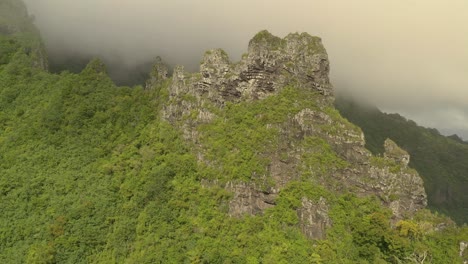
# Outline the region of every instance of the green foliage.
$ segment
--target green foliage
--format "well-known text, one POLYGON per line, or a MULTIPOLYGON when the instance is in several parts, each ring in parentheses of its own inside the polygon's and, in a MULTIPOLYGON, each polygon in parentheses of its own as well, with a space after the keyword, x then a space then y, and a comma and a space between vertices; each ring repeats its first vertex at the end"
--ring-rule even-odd
POLYGON ((11 58, 18 49, 20 46, 19 44, 14 38, 0 35, 0 65, 7 64, 10 62, 11 58))
POLYGON ((336 107, 340 110, 341 114, 363 129, 366 139, 366 147, 375 154, 383 154, 383 147, 385 139, 390 138, 409 153, 411 157, 409 165, 417 170, 423 179, 428 197, 429 208, 448 215, 460 224, 467 223, 468 217, 468 175, 468 145, 458 140, 440 135, 436 130, 419 126, 414 122, 396 114, 385 114, 374 108, 360 105, 354 102, 339 98, 336 103, 336 107))
POLYGON ((34 18, 29 16, 25 5, 22 1, 16 0, 2 0, 0 3, 0 70, 5 63, 6 64, 12 60, 16 53, 19 52, 26 54, 30 59, 27 63, 35 62, 39 60, 43 52, 43 48, 38 31, 32 22, 34 18))
POLYGON ((402 169, 401 165, 397 163, 393 160, 381 157, 375 156, 374 156, 370 158, 370 164, 376 167, 381 168, 389 168, 389 171, 393 173, 399 173, 402 169))
POLYGON ((250 42, 250 44, 254 43, 260 45, 265 45, 269 47, 274 50, 279 49, 285 46, 286 43, 285 40, 273 35, 269 32, 266 30, 262 30, 256 34, 250 42))
MULTIPOLYGON (((379 202, 350 195, 336 195, 308 180, 308 176, 289 183, 280 193, 275 206, 265 211, 263 215, 234 218, 228 216, 227 208, 231 194, 219 187, 203 187, 198 179, 217 174, 219 170, 197 165, 195 157, 177 131, 158 118, 157 111, 167 99, 167 83, 151 91, 145 91, 140 87, 115 87, 105 74, 93 70, 75 74, 52 75, 40 72, 19 76, 3 70, 0 75, 2 96, 0 142, 0 189, 2 214, 0 218, 0 261, 7 263, 167 263, 193 262, 214 263, 342 263, 389 261, 430 253, 431 258, 442 263, 450 263, 456 253, 456 242, 462 237, 457 233, 424 235, 417 229, 402 223, 396 230, 389 225, 389 213, 381 208, 379 202), (305 238, 299 229, 297 211, 303 197, 316 201, 324 197, 330 205, 333 226, 328 232, 327 240, 315 241, 305 238), (440 250, 441 245, 451 253, 440 250)), ((207 153, 224 167, 225 177, 249 177, 255 170, 262 171, 263 167, 255 165, 243 166, 250 161, 267 162, 265 154, 278 142, 278 131, 275 126, 282 123, 305 107, 311 108, 316 94, 286 87, 280 94, 261 101, 229 105, 218 113, 218 119, 200 128, 207 153), (252 156, 229 156, 235 148, 252 156)), ((346 166, 321 138, 307 137, 301 146, 310 150, 303 162, 324 176, 333 168, 346 166)))
MULTIPOLYGON (((153 100, 154 95, 139 88, 115 87, 107 76, 91 71, 85 71, 79 75, 72 74, 52 75, 42 72, 23 75, 4 70, 0 74, 0 90, 2 101, 0 111, 2 118, 0 134, 0 188, 2 216, 0 220, 1 226, 0 258, 10 263, 82 262, 96 250, 102 250, 113 237, 132 239, 135 232, 124 223, 132 223, 136 212, 128 213, 134 206, 163 195, 166 185, 184 162, 187 149, 182 150, 181 142, 173 139, 179 137, 168 126, 155 120, 154 109, 158 109, 158 102, 153 100)), ((29 66, 15 62, 20 74, 29 66)))
POLYGON ((308 43, 308 45, 307 46, 303 46, 303 49, 299 51, 303 54, 310 54, 308 55, 320 53, 325 54, 326 54, 326 51, 324 47, 321 42, 321 40, 319 37, 313 36, 305 32, 301 33, 292 33, 287 36, 287 38, 293 38, 303 43, 308 43))
MULTIPOLYGON (((255 181, 255 175, 264 174, 269 155, 281 143, 279 126, 306 107, 315 110, 316 93, 287 87, 279 94, 259 101, 228 105, 216 113, 218 117, 211 123, 198 127, 206 156, 217 165, 212 167, 199 164, 192 148, 174 127, 161 119, 159 112, 168 101, 169 80, 150 91, 139 87, 116 87, 109 78, 101 61, 94 60, 79 74, 51 74, 33 67, 34 56, 25 52, 23 42, 19 41, 21 46, 0 69, 0 220, 0 263, 364 263, 393 262, 428 255, 434 263, 456 263, 458 242, 467 237, 467 229, 449 226, 446 233, 434 231, 434 225, 446 220, 427 212, 391 228, 389 211, 383 209, 378 201, 349 194, 337 194, 315 184, 307 173, 314 171, 325 177, 337 169, 347 166, 321 138, 306 137, 300 146, 310 151, 304 157, 304 176, 291 182, 281 190, 273 206, 260 215, 236 218, 228 215, 229 203, 232 196, 222 185, 204 186, 201 180, 210 176, 221 181, 232 180, 255 181), (327 231, 327 239, 320 241, 309 240, 301 233, 297 212, 303 198, 318 202, 323 196, 330 207, 329 215, 334 226, 327 231)), ((339 115, 328 108, 332 120, 339 120, 339 115)))
POLYGON ((285 87, 279 94, 254 102, 243 102, 236 104, 227 104, 225 108, 217 111, 217 118, 211 122, 200 126, 201 140, 205 149, 204 153, 207 159, 213 161, 218 172, 214 175, 217 179, 226 180, 260 181, 262 183, 268 163, 268 152, 279 144, 279 135, 278 126, 307 106, 312 109, 316 107, 312 104, 317 96, 315 92, 296 89, 292 87, 285 87))
POLYGON ((318 178, 328 177, 330 174, 339 169, 343 169, 347 167, 348 163, 336 155, 329 144, 324 140, 320 138, 316 137, 306 137, 302 142, 302 146, 305 151, 301 159, 304 176, 313 178, 317 179, 318 178))

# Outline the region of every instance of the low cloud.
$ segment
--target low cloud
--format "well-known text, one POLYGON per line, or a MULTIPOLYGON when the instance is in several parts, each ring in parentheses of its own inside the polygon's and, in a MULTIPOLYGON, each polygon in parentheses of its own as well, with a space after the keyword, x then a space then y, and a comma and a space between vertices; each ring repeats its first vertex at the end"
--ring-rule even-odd
POLYGON ((167 1, 143 0, 25 0, 30 12, 36 16, 36 23, 40 28, 49 51, 56 56, 71 54, 97 55, 111 59, 117 57, 128 65, 139 63, 157 55, 174 64, 182 64, 195 71, 205 49, 223 47, 235 61, 246 51, 249 39, 259 30, 266 29, 279 36, 285 36, 288 32, 305 31, 322 38, 329 54, 332 70, 332 80, 338 92, 346 91, 358 97, 375 104, 384 110, 399 112, 422 124, 435 127, 442 131, 456 131, 468 140, 468 15, 468 2, 463 0, 388 0, 383 1, 367 0, 344 1, 340 0, 297 0, 285 1, 247 0, 231 1, 201 0, 197 1, 181 0, 167 1))

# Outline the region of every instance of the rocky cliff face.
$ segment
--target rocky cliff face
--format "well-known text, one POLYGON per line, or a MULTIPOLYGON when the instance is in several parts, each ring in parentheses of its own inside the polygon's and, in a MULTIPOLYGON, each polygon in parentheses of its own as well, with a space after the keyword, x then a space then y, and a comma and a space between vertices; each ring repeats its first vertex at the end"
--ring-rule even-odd
MULTIPOLYGON (((396 221, 426 206, 426 197, 422 181, 417 172, 408 168, 409 155, 389 140, 385 146, 387 151, 384 157, 373 157, 364 146, 364 137, 362 131, 342 118, 333 107, 333 89, 329 79, 329 60, 320 39, 306 34, 291 34, 282 39, 262 30, 250 41, 248 51, 239 63, 232 63, 226 53, 219 49, 207 51, 201 63, 199 73, 189 74, 180 67, 176 67, 168 88, 169 100, 163 110, 163 117, 182 130, 186 140, 192 142, 200 163, 213 168, 217 185, 223 186, 233 194, 229 207, 230 216, 236 217, 246 214, 260 214, 266 209, 276 205, 275 200, 282 189, 292 181, 300 180, 324 186, 335 192, 352 192, 363 196, 370 195, 379 197, 383 204, 391 208, 396 221), (231 118, 223 113, 233 105, 257 105, 264 108, 252 117, 255 123, 247 124, 237 133, 245 133, 246 138, 252 138, 250 129, 258 123, 264 134, 251 142, 263 142, 253 149, 242 146, 242 142, 231 142, 232 146, 228 151, 218 151, 216 155, 210 155, 206 144, 207 138, 216 137, 213 131, 207 132, 203 127, 214 123, 223 125, 232 121, 234 125, 244 123, 243 117, 231 118), (228 167, 227 163, 239 156, 248 156, 244 160, 260 167, 260 169, 242 177, 236 177, 236 167, 228 167), (284 108, 282 113, 271 113, 276 108, 269 108, 261 104, 272 98, 282 97, 277 102, 279 108, 284 108), (294 94, 298 97, 293 99, 287 94, 294 94)), ((315 201, 303 197, 302 204, 297 210, 301 229, 309 238, 323 238, 327 227, 333 224, 327 215, 329 206, 323 197, 315 201)), ((157 63, 147 87, 157 89, 167 76, 167 69, 157 63)))
POLYGON ((189 94, 199 98, 203 97, 221 106, 226 102, 237 102, 244 100, 262 99, 271 94, 277 93, 285 86, 294 81, 299 87, 307 89, 314 89, 321 92, 329 102, 332 97, 332 87, 328 79, 329 65, 326 53, 319 38, 304 34, 289 34, 284 40, 274 36, 266 31, 261 31, 249 43, 248 53, 244 55, 241 61, 237 63, 231 63, 227 54, 221 49, 210 50, 206 52, 200 66, 200 74, 186 74, 180 66, 176 68, 173 75, 173 84, 171 88, 171 97, 176 99, 178 95, 189 94))

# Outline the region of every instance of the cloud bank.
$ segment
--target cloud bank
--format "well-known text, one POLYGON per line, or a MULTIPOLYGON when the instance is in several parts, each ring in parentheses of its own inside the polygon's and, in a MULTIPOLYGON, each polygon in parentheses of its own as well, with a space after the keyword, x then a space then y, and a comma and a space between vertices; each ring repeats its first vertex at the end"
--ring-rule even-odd
POLYGON ((331 78, 337 91, 350 93, 354 97, 365 99, 386 111, 399 112, 424 125, 435 127, 446 133, 457 132, 468 140, 468 15, 468 0, 355 0, 351 1, 335 0, 241 0, 235 1, 201 0, 196 1, 186 0, 161 1, 156 0, 25 0, 30 12, 36 16, 36 22, 42 33, 49 51, 58 56, 62 54, 77 54, 98 55, 110 58, 116 57, 127 64, 131 65, 159 55, 171 63, 184 65, 194 71, 205 50, 219 47, 225 49, 235 61, 247 50, 247 43, 256 32, 266 29, 279 36, 284 36, 290 32, 305 31, 322 38, 329 54, 332 69, 331 78))

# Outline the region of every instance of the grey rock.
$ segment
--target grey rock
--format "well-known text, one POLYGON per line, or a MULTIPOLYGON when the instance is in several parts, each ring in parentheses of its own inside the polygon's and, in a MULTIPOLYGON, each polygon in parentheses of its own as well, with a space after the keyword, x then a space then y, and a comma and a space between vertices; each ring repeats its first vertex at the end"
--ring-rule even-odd
POLYGON ((262 212, 266 209, 275 206, 275 200, 278 194, 278 192, 274 189, 266 191, 259 188, 254 184, 241 182, 237 183, 229 182, 225 188, 235 194, 229 204, 229 214, 235 217, 239 217, 246 214, 254 215, 258 214, 262 212))
MULTIPOLYGON (((393 212, 395 221, 411 215, 428 204, 422 180, 416 172, 408 167, 409 155, 398 147, 394 142, 386 141, 385 146, 386 152, 384 158, 375 158, 365 147, 364 135, 360 129, 350 123, 333 110, 333 88, 329 80, 329 64, 326 52, 319 38, 305 33, 290 34, 284 38, 275 37, 265 30, 255 36, 249 43, 248 51, 238 63, 232 63, 226 53, 220 49, 211 50, 206 52, 200 65, 200 72, 192 74, 185 72, 182 66, 176 67, 169 88, 169 103, 164 106, 163 118, 182 130, 185 139, 192 142, 199 161, 208 166, 212 166, 212 161, 206 159, 199 139, 200 133, 197 128, 202 124, 209 123, 217 117, 215 108, 222 108, 228 103, 260 100, 278 93, 287 85, 292 85, 300 89, 308 89, 317 93, 317 98, 312 107, 303 109, 282 124, 267 125, 279 132, 277 145, 261 155, 270 161, 265 175, 252 175, 249 182, 229 182, 216 184, 232 192, 233 196, 229 204, 229 214, 235 218, 247 214, 255 215, 263 213, 265 209, 275 206, 275 200, 281 190, 291 181, 309 175, 310 181, 324 186, 333 192, 353 192, 361 196, 376 196, 393 212), (326 163, 327 168, 304 164, 303 157, 312 153, 321 156, 320 149, 315 150, 302 144, 308 138, 317 138, 326 142, 333 154, 346 165, 340 166, 326 163)), ((326 200, 313 201, 303 198, 301 207, 297 210, 300 228, 307 237, 314 239, 325 238, 326 230, 332 223, 328 216, 328 205, 326 200)))
POLYGON ((302 205, 297 211, 298 216, 299 220, 299 224, 302 231, 308 238, 313 239, 326 239, 326 229, 332 226, 332 222, 328 215, 329 207, 325 198, 321 197, 318 201, 312 201, 306 198, 302 198, 302 205))
MULTIPOLYGON (((468 248, 468 242, 466 241, 461 241, 459 244, 460 247, 459 254, 460 257, 463 257, 464 255, 465 250, 468 248)), ((468 262, 468 259, 464 259, 464 263, 468 262)))
POLYGON ((386 139, 384 143, 384 147, 385 151, 384 156, 385 158, 390 159, 396 162, 406 168, 408 166, 410 159, 410 155, 404 150, 399 147, 395 142, 390 139, 386 139))

